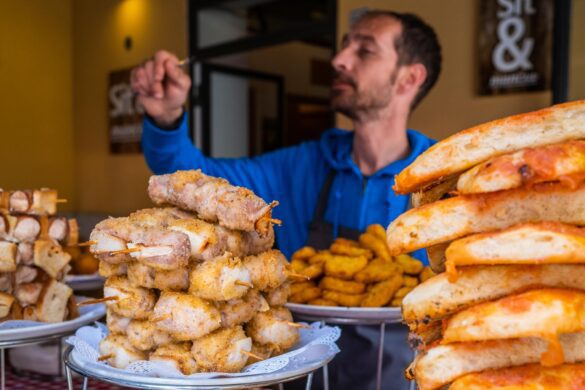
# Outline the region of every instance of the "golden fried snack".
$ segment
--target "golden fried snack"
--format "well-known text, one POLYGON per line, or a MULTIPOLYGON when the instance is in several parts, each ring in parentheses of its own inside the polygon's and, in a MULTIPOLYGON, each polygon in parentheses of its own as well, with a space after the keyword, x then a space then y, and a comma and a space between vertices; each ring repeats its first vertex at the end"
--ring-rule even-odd
POLYGON ((91 253, 85 253, 76 258, 72 263, 72 270, 74 274, 86 275, 93 274, 97 272, 99 267, 99 260, 95 258, 91 253))
POLYGON ((394 307, 399 307, 403 304, 402 303, 403 298, 393 298, 389 305, 389 306, 394 307))
POLYGON ((419 281, 417 277, 411 276, 404 276, 403 279, 402 285, 408 287, 414 287, 419 284, 419 281))
POLYGON ((424 267, 422 271, 420 272, 419 277, 421 283, 427 280, 436 275, 431 268, 427 266, 428 267, 424 267))
POLYGON ((311 300, 318 298, 321 294, 321 289, 318 287, 310 287, 302 290, 294 294, 289 297, 289 302, 296 303, 306 303, 311 300))
POLYGON ((371 250, 358 247, 354 246, 347 245, 342 243, 335 243, 335 242, 331 245, 330 249, 333 254, 351 256, 355 257, 359 256, 363 256, 369 259, 373 258, 373 254, 371 250))
POLYGON ((378 224, 371 224, 366 230, 366 232, 371 234, 377 237, 385 242, 386 240, 386 231, 385 229, 382 225, 378 224))
POLYGON ((300 292, 305 289, 313 287, 316 287, 315 283, 307 281, 306 282, 292 283, 290 287, 290 295, 293 295, 300 292))
POLYGON ((322 296, 324 299, 333 301, 342 306, 360 306, 361 302, 367 294, 347 294, 335 291, 329 290, 323 290, 322 296))
POLYGON ((354 279, 359 282, 363 283, 367 283, 378 282, 389 279, 391 277, 395 274, 402 274, 402 269, 393 262, 384 260, 380 258, 375 258, 374 260, 370 261, 365 268, 354 275, 354 279))
POLYGON ((308 304, 312 305, 323 306, 337 306, 339 305, 335 302, 334 301, 322 298, 318 298, 308 302, 308 304))
POLYGON ((296 251, 292 256, 292 260, 297 259, 305 260, 309 258, 315 254, 316 253, 315 249, 311 247, 305 246, 296 251))
POLYGON ((334 243, 339 244, 350 246, 360 247, 360 243, 354 240, 348 239, 341 237, 339 237, 335 239, 334 243))
POLYGON ((320 264, 324 263, 327 259, 331 257, 332 253, 328 250, 324 250, 318 252, 309 258, 308 259, 309 264, 320 264))
POLYGON ((386 305, 392 298, 395 293, 399 290, 403 280, 402 276, 399 274, 395 274, 393 277, 385 281, 380 282, 376 284, 370 289, 361 303, 361 307, 380 307, 386 305))
POLYGON ((414 287, 410 286, 404 286, 406 287, 401 287, 394 295, 394 299, 399 298, 404 298, 408 293, 414 289, 414 287))
POLYGON ((322 275, 323 273, 323 265, 322 263, 318 263, 316 264, 312 264, 303 270, 299 272, 300 274, 305 276, 309 278, 310 279, 314 279, 322 275))
POLYGON ((292 258, 290 265, 292 270, 296 273, 300 273, 301 272, 309 266, 307 262, 305 260, 297 258, 292 258))
POLYGON ((400 265, 403 269, 404 273, 412 275, 417 275, 423 270, 424 266, 422 262, 408 255, 400 255, 396 257, 396 263, 400 265))
POLYGON ((354 294, 359 294, 364 292, 366 287, 364 283, 357 282, 353 281, 349 281, 333 277, 325 276, 321 281, 318 286, 323 289, 338 291, 343 293, 354 294))
POLYGON ((358 272, 366 267, 368 263, 368 259, 365 257, 359 257, 341 256, 333 255, 325 262, 324 271, 327 276, 337 277, 343 279, 350 279, 358 272))
POLYGON ((384 260, 390 261, 391 257, 385 240, 380 239, 378 236, 368 232, 367 232, 360 235, 359 240, 360 244, 364 247, 372 250, 376 255, 376 257, 382 258, 384 260))

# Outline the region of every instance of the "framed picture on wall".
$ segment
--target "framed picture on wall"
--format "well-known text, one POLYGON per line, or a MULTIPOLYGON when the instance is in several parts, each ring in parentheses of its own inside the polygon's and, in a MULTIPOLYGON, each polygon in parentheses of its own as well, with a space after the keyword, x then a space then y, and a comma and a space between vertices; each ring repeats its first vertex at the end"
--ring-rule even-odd
POLYGON ((553 11, 553 0, 481 0, 479 14, 478 46, 479 66, 479 94, 486 95, 523 92, 528 91, 542 91, 550 88, 550 81, 552 57, 553 11))
POLYGON ((144 112, 131 88, 130 81, 130 73, 132 68, 127 68, 110 72, 108 78, 108 129, 109 149, 111 154, 130 153, 141 153, 141 143, 142 125, 144 112))

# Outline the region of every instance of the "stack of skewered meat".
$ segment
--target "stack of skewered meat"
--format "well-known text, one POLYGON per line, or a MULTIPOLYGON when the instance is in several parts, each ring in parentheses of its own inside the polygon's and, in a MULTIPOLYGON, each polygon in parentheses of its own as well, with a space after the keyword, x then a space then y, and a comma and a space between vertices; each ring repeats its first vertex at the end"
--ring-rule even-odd
POLYGON ((181 171, 173 174, 151 177, 148 192, 155 204, 174 206, 140 210, 122 218, 111 218, 98 223, 90 236, 91 251, 100 260, 99 273, 106 278, 104 296, 108 308, 107 319, 109 334, 100 344, 101 359, 121 369, 138 360, 162 361, 186 374, 201 372, 237 372, 249 363, 284 352, 298 341, 298 324, 294 323, 290 312, 282 306, 287 302, 290 271, 285 257, 278 250, 272 250, 274 234, 271 210, 275 203, 269 205, 247 189, 232 186, 225 180, 207 176, 198 171, 181 171))
POLYGON ((57 203, 61 201, 57 197, 57 191, 49 189, 37 190, 0 191, 0 321, 21 319, 48 322, 58 322, 78 316, 73 297, 73 290, 62 282, 69 269, 70 256, 62 247, 77 244, 78 236, 77 224, 75 220, 56 216, 57 203))

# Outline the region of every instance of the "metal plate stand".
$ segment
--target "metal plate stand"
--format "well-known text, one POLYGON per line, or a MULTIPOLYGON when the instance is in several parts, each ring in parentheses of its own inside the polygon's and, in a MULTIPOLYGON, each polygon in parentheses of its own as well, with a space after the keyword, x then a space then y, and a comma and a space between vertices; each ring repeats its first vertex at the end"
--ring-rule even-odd
MULTIPOLYGON (((43 343, 59 339, 59 357, 61 354, 61 339, 66 336, 70 335, 72 332, 67 332, 31 338, 26 338, 10 340, 0 341, 0 390, 5 390, 6 386, 6 381, 5 350, 15 348, 43 343)), ((61 360, 59 358, 59 372, 62 373, 63 369, 61 360)))
MULTIPOLYGON (((294 313, 296 318, 311 322, 320 322, 321 324, 352 325, 378 325, 380 328, 380 333, 378 351, 378 357, 376 375, 376 390, 382 390, 382 375, 384 344, 385 328, 386 324, 401 323, 401 318, 381 319, 364 319, 341 317, 333 317, 318 315, 315 316, 307 314, 306 312, 302 313, 297 312, 289 305, 289 309, 294 313)), ((323 366, 324 390, 329 390, 328 371, 327 365, 323 366)), ((416 387, 415 383, 411 381, 411 389, 415 389, 416 387)))
POLYGON ((307 378, 305 389, 310 390, 312 383, 313 375, 316 370, 326 365, 332 359, 324 360, 322 364, 305 373, 278 380, 266 380, 259 376, 257 382, 249 382, 244 385, 237 384, 208 386, 210 385, 199 386, 191 382, 184 385, 180 385, 175 382, 169 384, 159 383, 155 384, 128 380, 121 380, 98 374, 78 365, 71 357, 74 347, 70 346, 64 351, 63 358, 67 380, 69 390, 75 390, 74 387, 72 371, 84 377, 83 386, 83 390, 87 390, 88 378, 90 378, 117 385, 141 389, 171 390, 192 389, 244 389, 261 387, 278 384, 305 377, 307 378))

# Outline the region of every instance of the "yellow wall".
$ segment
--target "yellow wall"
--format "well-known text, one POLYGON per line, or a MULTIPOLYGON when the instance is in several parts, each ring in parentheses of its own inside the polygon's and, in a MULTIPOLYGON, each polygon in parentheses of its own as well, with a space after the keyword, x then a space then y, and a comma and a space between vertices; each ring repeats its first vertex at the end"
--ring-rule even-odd
POLYGON ((569 91, 569 100, 585 99, 585 24, 582 22, 585 18, 585 0, 573 0, 572 5, 572 12, 570 44, 571 45, 570 56, 569 91))
MULTIPOLYGON (((473 125, 511 114, 533 110, 550 105, 551 99, 550 92, 529 93, 484 97, 476 95, 476 43, 478 11, 478 2, 467 0, 412 0, 408 1, 394 0, 340 0, 338 4, 338 41, 348 28, 349 14, 352 9, 366 6, 370 8, 385 9, 416 13, 435 28, 443 47, 443 70, 438 83, 414 113, 409 126, 422 131, 432 137, 440 139, 473 125)), ((344 118, 338 118, 338 124, 342 127, 351 128, 351 123, 344 118)))
POLYGON ((61 197, 67 198, 69 202, 59 209, 72 210, 76 203, 74 188, 74 159, 72 117, 72 50, 71 39, 72 17, 71 0, 28 0, 24 1, 0 1, 0 111, 2 140, 0 144, 0 188, 8 189, 42 187, 52 187, 58 189, 61 197))
POLYGON ((75 111, 74 120, 76 156, 75 184, 78 197, 78 212, 101 212, 115 214, 125 214, 132 210, 151 205, 146 193, 147 181, 150 174, 142 154, 111 155, 108 151, 107 98, 106 94, 108 75, 110 71, 134 66, 153 54, 157 49, 162 48, 173 51, 182 58, 187 54, 186 5, 185 0, 75 0, 73 6, 74 21, 73 26, 74 78, 75 111), (126 36, 131 36, 135 43, 131 51, 124 50, 123 41, 126 36))

